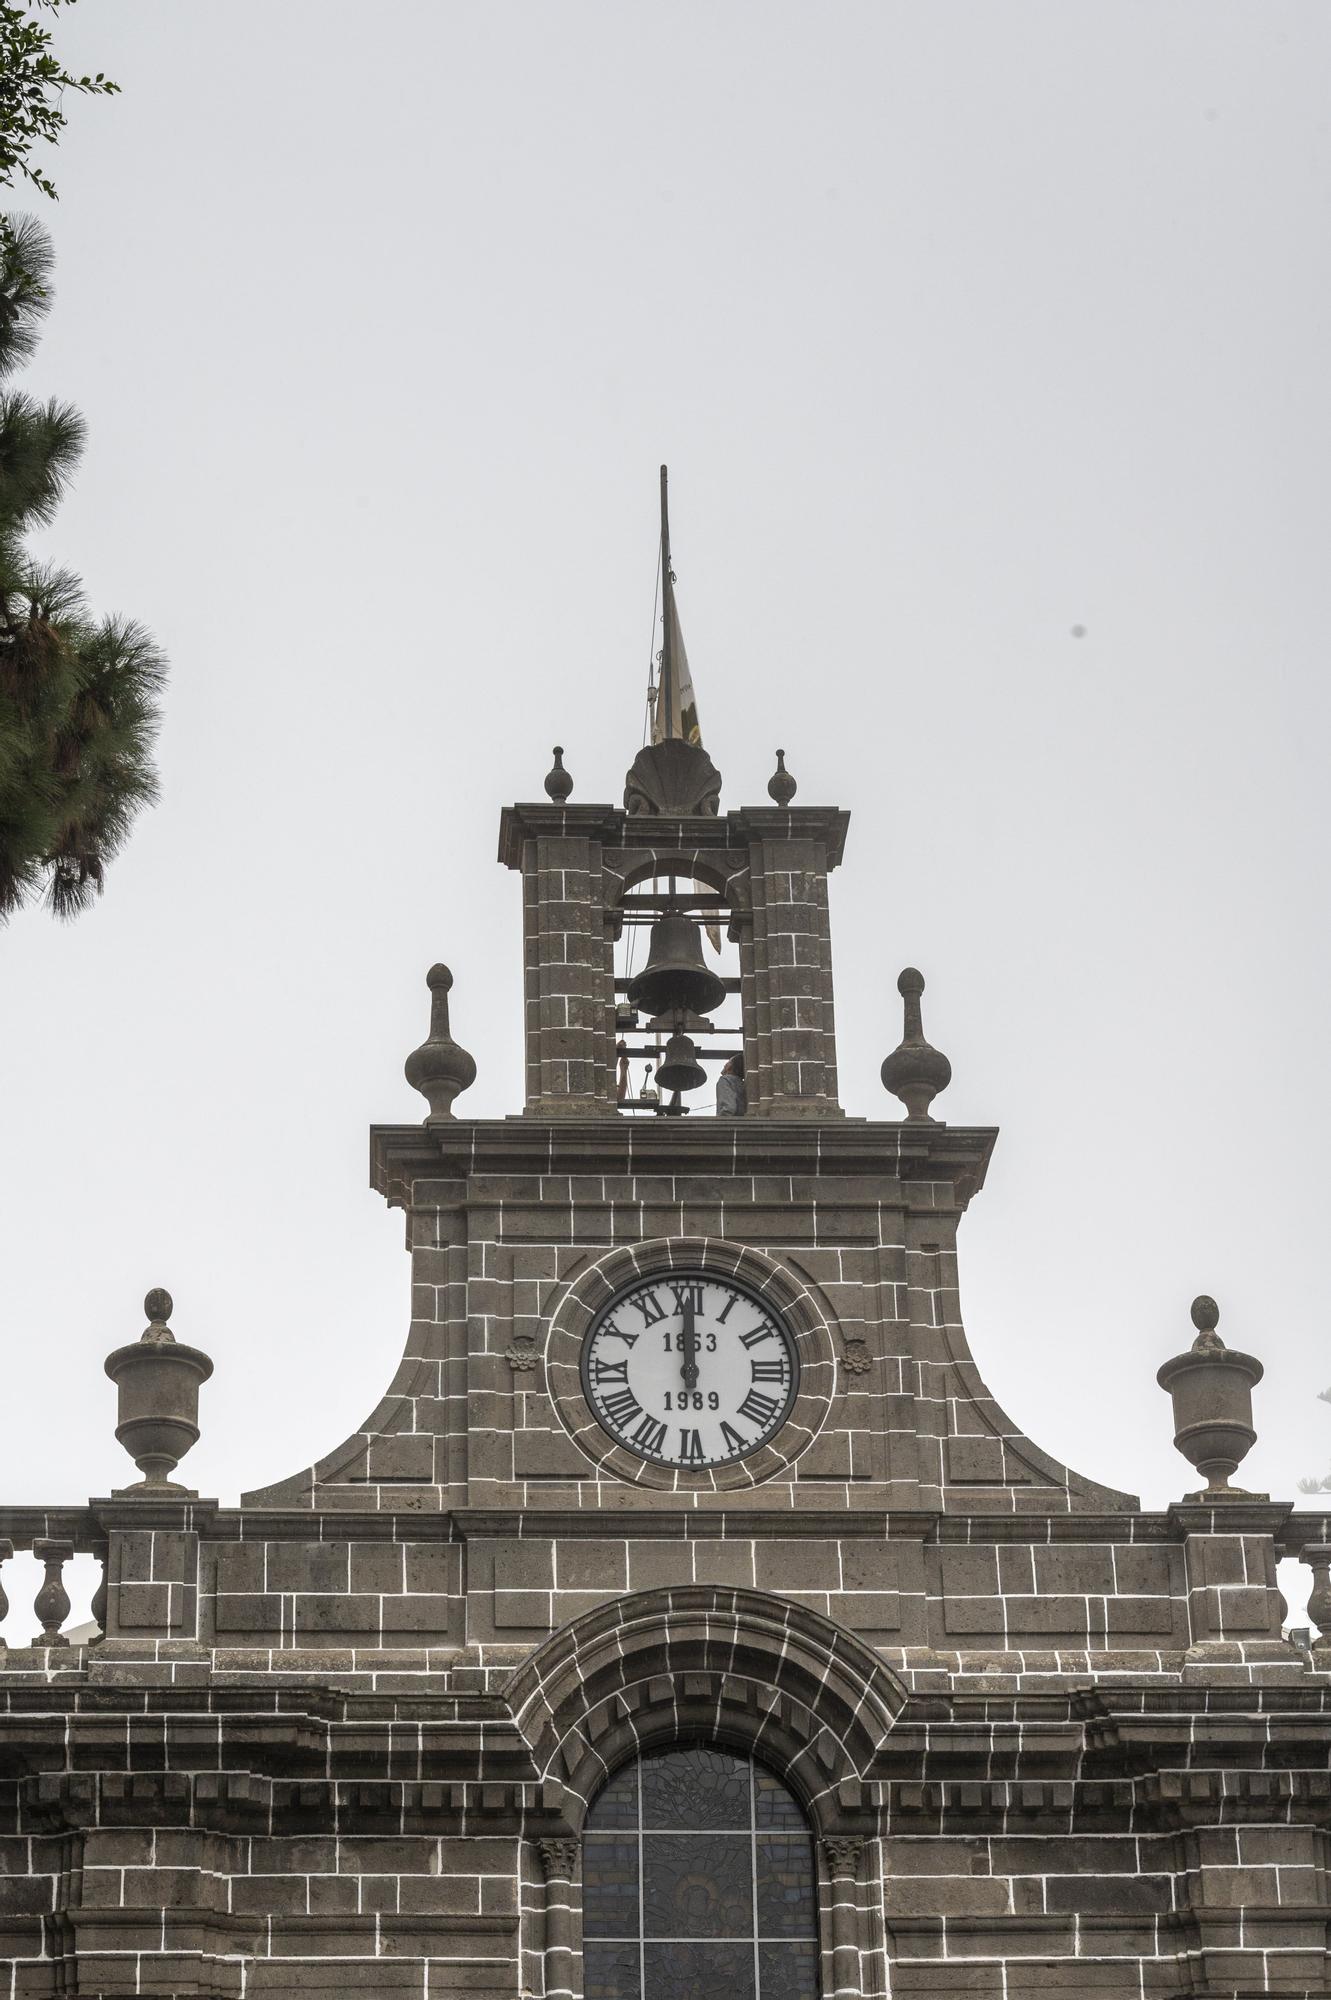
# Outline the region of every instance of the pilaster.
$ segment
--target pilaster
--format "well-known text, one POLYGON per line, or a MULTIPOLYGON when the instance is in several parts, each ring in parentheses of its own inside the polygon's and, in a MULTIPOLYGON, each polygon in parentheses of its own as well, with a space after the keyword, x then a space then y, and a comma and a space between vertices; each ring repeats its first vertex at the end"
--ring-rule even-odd
POLYGON ((837 1068, 827 879, 844 846, 847 816, 832 809, 802 811, 750 809, 727 816, 730 829, 748 845, 751 906, 748 929, 741 932, 741 975, 750 1117, 841 1116, 837 1095, 837 1068))

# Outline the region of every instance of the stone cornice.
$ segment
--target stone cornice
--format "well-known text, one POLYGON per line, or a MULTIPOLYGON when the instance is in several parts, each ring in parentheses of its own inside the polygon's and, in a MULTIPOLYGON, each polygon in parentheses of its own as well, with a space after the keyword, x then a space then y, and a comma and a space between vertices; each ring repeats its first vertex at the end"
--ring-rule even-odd
POLYGON ((784 1541, 808 1538, 862 1537, 869 1540, 930 1541, 939 1517, 930 1511, 892 1511, 891 1532, 883 1533, 887 1519, 882 1513, 825 1510, 797 1511, 791 1507, 729 1510, 710 1496, 708 1508, 670 1503, 675 1496, 663 1495, 660 1507, 617 1510, 611 1507, 543 1510, 535 1506, 517 1509, 471 1506, 454 1510, 451 1516, 463 1540, 548 1537, 561 1539, 700 1540, 773 1537, 784 1541))
POLYGON ((1210 1503, 1190 1500, 1172 1503, 1166 1512, 1173 1539, 1181 1540, 1191 1535, 1252 1534, 1283 1537, 1285 1525, 1293 1511, 1293 1502, 1273 1502, 1267 1496, 1253 1494, 1210 1503))
POLYGON ((36 1504, 0 1506, 0 1535, 12 1540, 17 1550, 28 1550, 35 1538, 50 1538, 73 1541, 77 1550, 85 1550, 99 1537, 97 1522, 89 1504, 55 1505, 36 1504))
POLYGON ((1331 1514, 1310 1512, 1290 1512, 1289 1517, 1278 1531, 1276 1537, 1279 1554, 1298 1557, 1306 1547, 1331 1540, 1331 1514))
POLYGON ((758 1178, 818 1176, 827 1181, 854 1176, 909 1182, 951 1182, 961 1208, 983 1186, 998 1129, 839 1118, 764 1119, 633 1120, 611 1113, 598 1119, 545 1119, 522 1116, 498 1120, 453 1120, 435 1125, 387 1125, 371 1127, 371 1185, 388 1200, 403 1203, 414 1179, 466 1179, 475 1175, 653 1174, 758 1178))
POLYGON ((607 803, 557 804, 546 801, 517 803, 502 809, 498 845, 498 861, 513 870, 521 867, 525 840, 539 837, 598 839, 607 847, 690 849, 747 846, 753 839, 825 842, 829 871, 843 860, 850 815, 844 808, 812 806, 739 808, 720 815, 629 814, 607 803))
POLYGON ((504 808, 501 814, 498 851, 498 862, 512 869, 521 868, 523 846, 527 838, 542 837, 600 838, 611 841, 616 835, 617 822, 624 820, 624 813, 610 804, 560 805, 544 801, 516 804, 504 808))
POLYGON ((725 823, 746 841, 756 838, 768 840, 787 839, 824 841, 828 847, 827 862, 829 871, 839 865, 843 858, 850 817, 849 811, 835 807, 795 806, 787 809, 776 807, 747 807, 731 811, 724 816, 725 823))
POLYGON ((511 1537, 604 1538, 607 1533, 641 1539, 713 1539, 732 1534, 823 1539, 848 1536, 904 1543, 1029 1545, 1083 1543, 1178 1545, 1191 1534, 1271 1534, 1282 1554, 1296 1555, 1305 1544, 1331 1538, 1331 1521, 1324 1513, 1296 1512, 1290 1502, 1233 1502, 1208 1506, 1175 1503, 1165 1511, 1026 1513, 882 1508, 701 1507, 665 1496, 651 1508, 552 1509, 472 1506, 426 1511, 358 1506, 224 1507, 212 1499, 185 1501, 164 1496, 155 1500, 94 1499, 83 1505, 0 1507, 0 1532, 25 1549, 40 1535, 71 1539, 79 1549, 103 1545, 110 1529, 189 1528, 211 1544, 263 1540, 317 1543, 347 1540, 433 1542, 511 1537))

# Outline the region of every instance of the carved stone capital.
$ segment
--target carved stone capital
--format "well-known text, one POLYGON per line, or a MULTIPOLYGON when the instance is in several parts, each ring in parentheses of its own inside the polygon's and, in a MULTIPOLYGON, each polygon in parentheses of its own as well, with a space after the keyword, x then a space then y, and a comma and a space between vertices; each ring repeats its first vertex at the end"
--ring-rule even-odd
POLYGON ((833 1836, 825 1838, 822 1843, 827 1861, 829 1873, 833 1878, 857 1877, 865 1844, 861 1838, 833 1836))
POLYGON ((572 1881, 576 1875, 581 1843, 572 1838, 549 1838, 540 1840, 537 1844, 543 1872, 547 1881, 572 1881))

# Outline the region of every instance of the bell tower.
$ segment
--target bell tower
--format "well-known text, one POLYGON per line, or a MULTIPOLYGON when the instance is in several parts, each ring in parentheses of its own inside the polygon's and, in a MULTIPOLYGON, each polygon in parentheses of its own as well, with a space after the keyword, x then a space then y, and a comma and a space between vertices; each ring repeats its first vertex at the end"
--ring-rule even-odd
POLYGON ((703 968, 698 926, 718 923, 738 949, 739 1044, 744 1057, 749 1116, 768 1119, 839 1117, 827 878, 842 859, 849 814, 833 808, 796 808, 794 781, 781 764, 772 781, 774 804, 719 814, 720 775, 702 747, 670 739, 640 751, 627 776, 623 807, 570 804, 561 760, 548 778, 549 802, 508 807, 501 817, 499 858, 523 877, 527 1116, 545 1119, 616 1116, 617 1025, 642 997, 654 1017, 697 1016, 680 960, 682 1006, 674 1007, 668 980, 616 981, 613 950, 627 923, 652 921, 703 968), (638 884, 666 879, 672 887, 664 898, 643 897, 638 884))
POLYGON ((469 1523, 465 1629, 477 1644, 529 1643, 590 1599, 588 1584, 562 1595, 578 1561, 557 1551, 569 1509, 615 1538, 634 1528, 606 1575, 700 1581, 731 1575, 801 1597, 877 1642, 932 1643, 938 1618, 928 1579, 941 1560, 926 1524, 951 1513, 1130 1509, 1131 1497, 1096 1486, 1041 1454, 991 1400, 965 1346, 956 1279, 956 1226, 985 1177, 996 1133, 944 1124, 931 1110, 951 1067, 923 1037, 921 974, 903 972, 904 1034, 881 1074, 907 1111, 901 1120, 846 1118, 839 1100, 827 880, 844 856, 849 813, 802 801, 780 750, 764 804, 721 809, 721 774, 702 744, 674 597, 663 511, 664 634, 654 735, 627 769, 621 803, 581 803, 559 746, 540 799, 502 810, 498 860, 522 877, 526 1085, 521 1117, 471 1121, 454 1110, 475 1069, 448 1029, 448 969, 431 971, 432 1031, 407 1068, 432 1107, 424 1125, 377 1128, 371 1140, 375 1186, 409 1215, 417 1309, 396 1391, 338 1453, 263 1497, 274 1500, 343 1485, 430 1487, 469 1523), (720 1538, 741 1503, 755 1536, 744 1556, 691 1546, 707 1519, 720 1538), (816 1559, 794 1553, 831 1507, 845 1514, 850 1542, 816 1539, 816 1559), (710 1081, 722 1064, 741 1083, 710 1116, 710 1081), (885 1509, 919 1528, 881 1539, 885 1509), (714 966, 704 932, 729 946, 714 966))

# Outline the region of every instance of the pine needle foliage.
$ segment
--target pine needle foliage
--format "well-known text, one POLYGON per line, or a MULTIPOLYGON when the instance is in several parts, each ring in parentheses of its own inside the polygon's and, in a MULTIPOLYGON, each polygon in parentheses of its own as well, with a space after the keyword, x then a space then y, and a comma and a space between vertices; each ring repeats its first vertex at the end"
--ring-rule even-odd
POLYGON ((8 377, 31 353, 50 299, 51 246, 44 230, 30 217, 11 217, 0 237, 0 923, 39 897, 57 917, 73 918, 102 892, 107 865, 124 844, 137 813, 158 796, 152 754, 167 663, 145 629, 123 617, 94 621, 77 575, 33 560, 26 543, 32 531, 50 523, 81 454, 85 432, 79 412, 58 401, 41 402, 9 386, 8 377))

